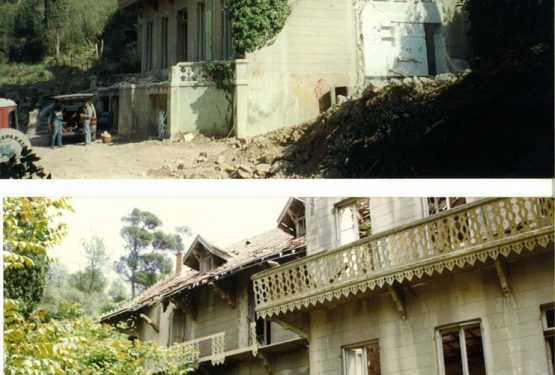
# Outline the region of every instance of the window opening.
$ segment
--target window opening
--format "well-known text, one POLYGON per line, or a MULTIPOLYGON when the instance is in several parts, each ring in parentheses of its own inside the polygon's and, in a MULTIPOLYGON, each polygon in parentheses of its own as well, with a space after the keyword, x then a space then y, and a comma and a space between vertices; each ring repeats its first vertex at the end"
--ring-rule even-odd
POLYGON ((485 375, 486 373, 481 328, 479 322, 471 322, 437 330, 437 336, 439 355, 441 361, 440 368, 441 375, 485 375))
POLYGON ((178 62, 184 62, 188 61, 188 9, 183 9, 178 11, 177 20, 177 44, 178 62))
POLYGON ((146 24, 146 63, 145 70, 150 72, 153 68, 153 24, 154 23, 150 22, 146 24))
POLYGON ((554 303, 542 307, 542 314, 543 326, 545 341, 546 349, 546 353, 548 361, 549 374, 552 375, 555 373, 555 314, 554 303))
POLYGON ((430 216, 462 205, 467 203, 466 198, 462 197, 427 197, 425 203, 425 208, 426 216, 430 216))
POLYGON ((380 375, 380 363, 378 342, 374 342, 372 343, 360 346, 350 347, 344 348, 343 352, 344 364, 344 375, 380 375))
POLYGON ((342 245, 367 237, 371 235, 371 222, 368 198, 359 198, 345 202, 340 202, 337 206, 337 219, 340 245, 342 245))
POLYGON ((198 61, 205 61, 207 56, 206 55, 206 4, 203 2, 198 3, 197 14, 197 20, 198 28, 197 32, 198 44, 198 61))
POLYGON ((161 33, 161 39, 162 37, 161 44, 162 51, 161 56, 161 68, 166 68, 169 66, 168 61, 169 63, 168 52, 169 54, 168 41, 168 32, 169 18, 167 17, 162 17, 161 24, 162 28, 161 33))

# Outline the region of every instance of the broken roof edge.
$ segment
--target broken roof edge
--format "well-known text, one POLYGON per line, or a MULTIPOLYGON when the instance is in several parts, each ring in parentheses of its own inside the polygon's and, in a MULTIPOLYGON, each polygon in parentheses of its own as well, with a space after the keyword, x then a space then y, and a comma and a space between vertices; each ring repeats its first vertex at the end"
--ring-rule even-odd
POLYGON ((306 241, 304 236, 295 239, 291 238, 288 242, 288 246, 282 247, 262 256, 254 258, 242 263, 240 263, 228 269, 225 269, 225 264, 214 269, 213 271, 220 269, 220 272, 215 272, 203 275, 199 280, 193 283, 187 284, 192 278, 199 275, 200 273, 191 269, 190 275, 183 273, 179 275, 174 274, 148 288, 135 298, 138 299, 144 294, 162 284, 167 283, 181 276, 187 276, 183 281, 184 285, 179 286, 174 289, 163 291, 142 302, 133 304, 133 300, 121 306, 119 310, 113 310, 106 315, 100 317, 100 321, 104 323, 115 320, 121 320, 122 316, 134 314, 146 307, 152 306, 162 300, 168 299, 186 290, 194 289, 207 284, 213 280, 219 280, 223 278, 231 276, 241 271, 260 263, 275 259, 278 254, 280 259, 285 256, 284 252, 290 252, 297 255, 296 250, 304 247, 306 252, 306 241))
POLYGON ((287 202, 284 206, 277 220, 278 225, 282 222, 289 208, 293 203, 294 201, 298 201, 302 204, 304 205, 305 204, 305 200, 302 198, 294 197, 290 197, 287 202))

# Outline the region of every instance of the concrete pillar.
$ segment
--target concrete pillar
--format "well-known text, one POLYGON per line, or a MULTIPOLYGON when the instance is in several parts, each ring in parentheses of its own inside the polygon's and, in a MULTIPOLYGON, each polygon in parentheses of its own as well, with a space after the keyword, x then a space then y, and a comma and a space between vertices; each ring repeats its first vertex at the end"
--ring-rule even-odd
POLYGON ((247 134, 248 106, 247 99, 248 92, 247 91, 247 73, 248 61, 244 58, 239 60, 235 60, 236 69, 235 74, 236 74, 235 78, 236 80, 233 107, 233 117, 234 135, 237 137, 245 137, 247 134))

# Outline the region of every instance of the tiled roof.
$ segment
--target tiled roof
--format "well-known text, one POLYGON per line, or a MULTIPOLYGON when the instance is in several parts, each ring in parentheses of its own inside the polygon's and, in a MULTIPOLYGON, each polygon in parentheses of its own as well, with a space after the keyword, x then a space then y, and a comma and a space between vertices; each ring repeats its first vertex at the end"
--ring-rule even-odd
POLYGON ((305 238, 295 239, 290 235, 281 230, 276 229, 233 244, 225 249, 226 253, 230 254, 231 258, 224 264, 202 274, 185 266, 179 275, 173 274, 168 278, 150 287, 134 299, 115 310, 104 315, 100 320, 104 321, 125 313, 137 311, 146 306, 154 304, 164 297, 185 289, 190 289, 207 283, 213 279, 219 279, 242 269, 252 263, 280 253, 289 250, 305 246, 305 238))

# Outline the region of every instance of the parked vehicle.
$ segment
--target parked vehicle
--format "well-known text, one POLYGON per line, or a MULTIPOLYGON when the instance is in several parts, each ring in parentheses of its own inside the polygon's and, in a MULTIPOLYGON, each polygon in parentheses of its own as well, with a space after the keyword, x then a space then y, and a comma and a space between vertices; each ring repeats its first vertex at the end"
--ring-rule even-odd
MULTIPOLYGON (((67 138, 80 142, 85 140, 85 135, 81 119, 79 115, 83 112, 84 105, 87 100, 91 100, 96 95, 92 93, 80 93, 76 94, 62 95, 50 97, 56 101, 64 102, 64 110, 65 112, 63 126, 63 135, 65 141, 67 138)), ((91 132, 93 136, 93 139, 96 139, 96 121, 91 121, 91 132)), ((44 111, 48 120, 53 106, 51 103, 49 106, 50 111, 44 111)), ((52 131, 50 131, 50 136, 52 135, 52 131)))
POLYGON ((9 128, 18 129, 17 110, 17 104, 13 100, 2 98, 0 98, 0 128, 9 128))

